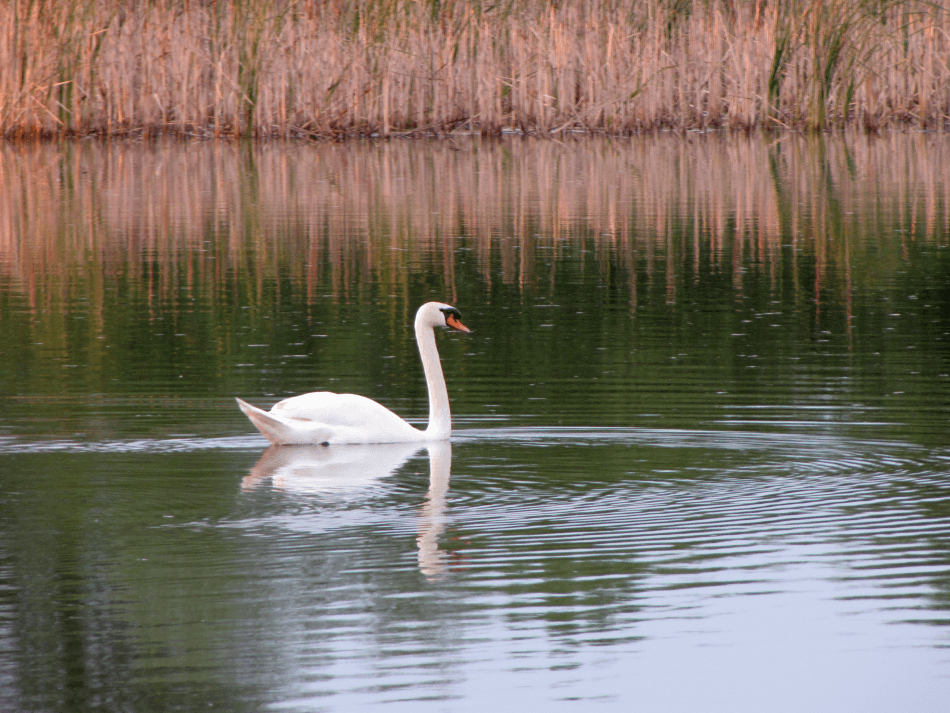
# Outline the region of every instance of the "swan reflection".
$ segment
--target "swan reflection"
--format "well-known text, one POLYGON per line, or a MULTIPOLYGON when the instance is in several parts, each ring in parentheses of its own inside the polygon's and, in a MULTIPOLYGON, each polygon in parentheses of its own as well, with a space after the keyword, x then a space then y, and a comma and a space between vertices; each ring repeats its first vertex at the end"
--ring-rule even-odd
POLYGON ((451 563, 451 554, 440 550, 439 541, 446 527, 446 506, 451 472, 452 452, 449 440, 436 442, 368 445, 308 446, 270 446, 242 482, 241 487, 244 492, 269 485, 276 490, 301 493, 334 493, 349 492, 370 486, 379 479, 392 474, 410 458, 424 448, 428 451, 430 470, 429 488, 425 500, 419 509, 417 528, 418 568, 430 581, 442 576, 451 563))
POLYGON ((383 477, 393 473, 422 448, 424 444, 414 443, 394 444, 322 446, 270 446, 242 482, 242 490, 247 491, 256 488, 269 481, 272 488, 289 492, 316 493, 350 491, 366 487, 383 477))
POLYGON ((420 515, 417 529, 418 563, 420 571, 430 580, 440 577, 447 570, 449 555, 439 549, 439 539, 445 530, 446 522, 445 509, 451 471, 452 450, 450 441, 438 441, 427 445, 430 463, 430 482, 426 500, 420 509, 420 515))

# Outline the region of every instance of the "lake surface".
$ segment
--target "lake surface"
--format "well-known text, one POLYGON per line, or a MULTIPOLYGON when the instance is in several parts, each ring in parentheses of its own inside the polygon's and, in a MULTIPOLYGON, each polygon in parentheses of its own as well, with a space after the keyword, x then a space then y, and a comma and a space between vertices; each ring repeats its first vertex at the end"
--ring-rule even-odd
POLYGON ((670 711, 944 711, 950 691, 950 139, 937 135, 735 138, 700 134, 623 140, 455 140, 344 144, 67 144, 0 147, 0 708, 6 711, 169 710, 283 711, 584 709, 670 711), (421 426, 429 410, 411 325, 417 306, 430 299, 453 303, 473 332, 437 334, 456 427, 451 444, 270 448, 235 406, 234 395, 267 407, 285 396, 322 389, 365 394, 421 426))

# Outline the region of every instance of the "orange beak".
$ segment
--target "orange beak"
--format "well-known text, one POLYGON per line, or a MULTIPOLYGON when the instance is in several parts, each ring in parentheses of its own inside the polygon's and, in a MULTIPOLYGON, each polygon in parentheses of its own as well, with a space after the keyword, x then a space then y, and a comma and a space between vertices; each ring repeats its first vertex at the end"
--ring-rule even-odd
POLYGON ((469 333, 472 331, 463 324, 453 315, 449 314, 446 318, 446 325, 458 331, 469 333))

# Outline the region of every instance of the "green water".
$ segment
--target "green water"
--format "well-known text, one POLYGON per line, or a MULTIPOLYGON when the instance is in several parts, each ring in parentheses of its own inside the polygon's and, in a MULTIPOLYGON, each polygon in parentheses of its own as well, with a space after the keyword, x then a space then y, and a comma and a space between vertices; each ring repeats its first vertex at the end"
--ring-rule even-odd
POLYGON ((323 711, 383 706, 414 711, 585 705, 623 710, 943 710, 950 685, 950 150, 944 137, 908 134, 882 138, 738 139, 704 136, 601 141, 397 142, 340 145, 94 144, 0 147, 0 708, 20 711, 195 709, 323 711), (432 299, 454 303, 473 332, 437 334, 456 428, 451 445, 267 449, 232 397, 267 407, 282 397, 319 389, 361 393, 422 426, 429 406, 410 324, 417 305, 432 299))

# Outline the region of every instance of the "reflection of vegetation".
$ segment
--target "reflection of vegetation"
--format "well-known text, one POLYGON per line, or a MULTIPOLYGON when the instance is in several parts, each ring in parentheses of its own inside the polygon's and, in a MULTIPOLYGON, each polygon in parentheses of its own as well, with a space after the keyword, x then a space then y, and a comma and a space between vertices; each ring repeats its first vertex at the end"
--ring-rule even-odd
POLYGON ((333 136, 376 133, 517 129, 558 133, 574 130, 615 133, 666 128, 792 126, 821 128, 842 122, 873 128, 888 124, 940 125, 948 116, 950 14, 942 4, 918 0, 800 0, 732 2, 701 0, 617 0, 612 2, 513 0, 499 3, 399 0, 221 0, 214 2, 96 2, 92 0, 13 0, 0 7, 0 135, 23 137, 61 135, 182 135, 333 136))
MULTIPOLYGON (((220 146, 180 147, 45 147, 0 152, 0 269, 38 311, 80 295, 99 309, 106 297, 102 280, 123 285, 131 297, 155 309, 164 301, 207 300, 224 310, 237 299, 258 302, 285 280, 313 297, 323 293, 345 303, 371 287, 404 295, 417 268, 425 265, 451 296, 458 269, 473 268, 488 285, 497 280, 523 291, 575 267, 575 245, 592 249, 600 271, 612 263, 632 273, 638 263, 653 273, 667 257, 726 270, 736 259, 768 273, 801 260, 815 260, 821 289, 837 289, 826 276, 829 270, 873 283, 899 267, 910 241, 946 242, 948 217, 947 150, 944 142, 921 136, 857 142, 785 140, 773 146, 757 141, 722 142, 713 138, 694 144, 665 140, 570 145, 512 142, 471 144, 465 152, 434 144, 421 152, 418 145, 268 149, 262 153, 220 146), (881 236, 873 242, 848 242, 854 232, 881 236)), ((674 279, 667 286, 672 299, 678 287, 674 279)))
MULTIPOLYGON (((216 396, 296 393, 315 384, 404 400, 399 412, 424 416, 425 396, 409 328, 414 307, 431 296, 458 303, 467 314, 478 308, 483 325, 504 320, 491 346, 493 358, 507 362, 503 394, 483 394, 477 375, 489 376, 480 360, 452 359, 464 373, 449 379, 461 413, 482 413, 488 403, 523 413, 527 398, 559 399, 595 374, 612 374, 599 388, 627 405, 613 416, 619 424, 654 408, 646 374, 681 354, 714 348, 718 362, 695 364, 701 371, 727 368, 753 399, 776 375, 770 369, 801 352, 801 343, 823 344, 822 330, 843 336, 844 356, 874 341, 921 344, 921 369, 941 343, 939 326, 927 317, 945 303, 946 259, 929 260, 948 246, 949 158, 945 142, 922 135, 857 141, 787 139, 772 145, 757 140, 685 142, 674 138, 570 144, 524 141, 305 147, 147 146, 5 148, 0 155, 1 393, 66 397, 70 394, 216 396), (878 299, 903 299, 916 289, 920 299, 892 326, 878 299), (560 304, 555 331, 541 309, 512 309, 541 302, 560 304), (594 333, 606 353, 578 349, 579 333, 594 333), (765 369, 748 368, 758 354, 765 369)), ((709 371, 692 396, 711 407, 721 374, 709 371)), ((880 392, 906 378, 884 362, 873 367, 880 392)), ((74 427, 88 434, 109 424, 91 419, 74 427)), ((179 423, 170 416, 161 427, 175 432, 179 423)), ((466 348, 447 339, 446 349, 466 348)))

